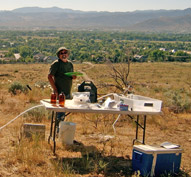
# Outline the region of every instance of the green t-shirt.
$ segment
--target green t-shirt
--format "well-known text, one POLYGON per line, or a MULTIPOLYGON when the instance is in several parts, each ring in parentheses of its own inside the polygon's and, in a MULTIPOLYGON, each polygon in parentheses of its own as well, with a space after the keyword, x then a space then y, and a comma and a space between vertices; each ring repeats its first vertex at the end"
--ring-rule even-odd
POLYGON ((72 77, 66 76, 65 73, 69 72, 73 72, 73 65, 70 61, 66 62, 63 62, 63 61, 59 59, 55 61, 51 64, 49 72, 49 74, 53 75, 55 79, 55 84, 57 88, 58 92, 58 93, 65 92, 63 93, 67 96, 65 97, 69 97, 71 93, 72 83, 72 77))

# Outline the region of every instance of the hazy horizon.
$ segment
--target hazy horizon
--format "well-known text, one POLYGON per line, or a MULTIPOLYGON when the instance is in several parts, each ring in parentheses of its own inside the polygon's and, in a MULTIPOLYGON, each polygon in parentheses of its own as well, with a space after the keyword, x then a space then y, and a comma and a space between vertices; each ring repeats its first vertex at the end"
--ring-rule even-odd
POLYGON ((18 8, 29 7, 39 7, 44 8, 57 7, 65 9, 69 9, 85 11, 95 11, 124 12, 140 10, 158 10, 162 9, 167 10, 173 10, 177 9, 182 10, 184 9, 191 8, 191 0, 184 0, 180 1, 180 0, 176 1, 172 0, 159 0, 161 1, 155 0, 72 0, 68 1, 64 0, 60 1, 61 0, 40 0, 42 1, 35 0, 31 1, 27 0, 14 0, 14 4, 11 0, 5 0, 7 1, 0 0, 1 5, 0 9, 1 11, 8 10, 13 10, 18 8))

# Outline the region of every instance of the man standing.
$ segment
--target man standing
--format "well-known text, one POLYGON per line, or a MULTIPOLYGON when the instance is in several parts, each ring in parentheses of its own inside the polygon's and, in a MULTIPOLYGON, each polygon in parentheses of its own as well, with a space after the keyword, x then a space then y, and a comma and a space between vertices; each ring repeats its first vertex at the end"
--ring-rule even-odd
POLYGON ((67 48, 63 47, 60 47, 57 51, 58 60, 55 61, 51 64, 48 76, 48 79, 54 91, 57 95, 57 99, 58 97, 58 96, 62 91, 65 95, 67 100, 68 99, 71 98, 72 79, 76 79, 76 76, 69 77, 64 74, 68 72, 73 72, 73 65, 68 59, 70 52, 67 48))
MULTIPOLYGON (((65 98, 68 99, 72 98, 71 97, 72 79, 76 79, 76 77, 75 75, 70 77, 64 74, 68 72, 73 72, 73 65, 68 59, 70 52, 67 48, 63 47, 60 47, 57 51, 56 53, 58 58, 59 59, 55 61, 51 64, 48 76, 48 79, 54 92, 56 93, 58 99, 59 94, 62 92, 65 94, 65 98)), ((60 122, 61 119, 64 120, 64 118, 62 119, 63 115, 64 116, 66 115, 63 113, 58 113, 57 117, 60 122)))

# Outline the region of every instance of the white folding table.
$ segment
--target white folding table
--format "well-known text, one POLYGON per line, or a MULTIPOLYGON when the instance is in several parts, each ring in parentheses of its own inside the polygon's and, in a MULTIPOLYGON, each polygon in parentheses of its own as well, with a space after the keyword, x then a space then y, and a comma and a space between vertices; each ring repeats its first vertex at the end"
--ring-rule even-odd
MULTIPOLYGON (((136 125, 136 133, 135 138, 133 141, 133 145, 135 141, 137 141, 143 144, 145 144, 145 140, 146 120, 146 116, 149 115, 154 115, 161 114, 161 112, 156 112, 150 111, 152 112, 144 111, 121 111, 117 108, 112 108, 106 109, 102 107, 98 104, 97 103, 93 103, 79 104, 81 105, 74 104, 73 100, 66 100, 65 102, 65 106, 63 107, 59 106, 59 104, 51 104, 49 99, 45 99, 40 101, 45 107, 48 110, 52 111, 51 124, 50 130, 50 134, 48 139, 48 143, 50 143, 50 139, 52 139, 53 143, 53 152, 55 155, 56 143, 56 139, 55 141, 56 135, 56 127, 58 124, 59 123, 56 117, 57 112, 65 112, 65 116, 69 115, 71 113, 92 113, 107 114, 111 114, 126 115, 135 121, 136 125), (139 126, 143 130, 143 134, 142 141, 138 140, 138 130, 139 126), (142 126, 139 122, 139 116, 143 116, 144 120, 144 122, 142 126), (136 121, 135 118, 132 116, 136 116, 136 121)), ((117 120, 119 118, 118 116, 117 120)), ((116 123, 116 122, 117 121, 113 122, 116 123)))

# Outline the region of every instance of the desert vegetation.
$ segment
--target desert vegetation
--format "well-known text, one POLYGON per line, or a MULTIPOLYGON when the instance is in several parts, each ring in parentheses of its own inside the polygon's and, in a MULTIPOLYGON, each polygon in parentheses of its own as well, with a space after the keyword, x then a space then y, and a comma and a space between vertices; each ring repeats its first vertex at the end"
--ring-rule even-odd
MULTIPOLYGON (((63 145, 58 142, 55 157, 52 152, 52 145, 48 144, 47 140, 49 133, 51 112, 44 109, 44 107, 39 107, 24 114, 6 127, 0 130, 0 176, 94 176, 137 176, 132 171, 131 165, 133 142, 135 135, 135 125, 133 121, 127 117, 122 116, 115 125, 116 132, 115 134, 112 125, 117 115, 85 114, 72 114, 67 117, 67 120, 77 123, 75 139, 78 143, 71 145, 63 145), (29 139, 21 137, 22 125, 25 123, 40 123, 46 125, 45 141, 36 136, 29 139)), ((191 151, 190 147, 191 141, 190 135, 191 131, 191 71, 190 73, 191 63, 164 63, 159 62, 155 63, 132 63, 129 68, 128 83, 133 87, 132 92, 136 94, 158 99, 163 100, 162 115, 148 116, 147 120, 146 135, 146 144, 152 145, 155 144, 159 145, 163 142, 167 141, 180 145, 183 150, 181 165, 181 172, 176 176, 187 176, 191 175, 191 151)), ((49 64, 4 64, 0 66, 0 127, 4 125, 8 122, 27 109, 40 104, 41 99, 50 98, 51 90, 47 78, 49 64)), ((86 63, 82 64, 74 64, 75 71, 84 71, 96 86, 98 90, 98 97, 113 92, 121 93, 119 90, 111 85, 116 85, 111 75, 111 70, 107 64, 95 64, 88 70, 90 66, 86 63)), ((77 85, 84 81, 84 77, 78 77, 73 83, 73 91, 77 91, 77 85)), ((119 64, 113 64, 116 68, 120 67, 119 64)), ((142 132, 139 131, 140 137, 142 132)))

